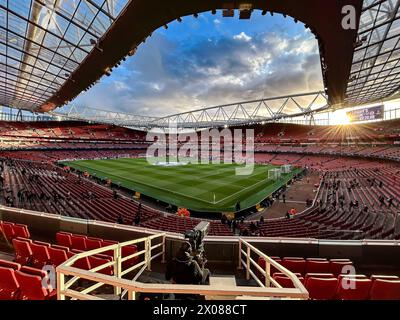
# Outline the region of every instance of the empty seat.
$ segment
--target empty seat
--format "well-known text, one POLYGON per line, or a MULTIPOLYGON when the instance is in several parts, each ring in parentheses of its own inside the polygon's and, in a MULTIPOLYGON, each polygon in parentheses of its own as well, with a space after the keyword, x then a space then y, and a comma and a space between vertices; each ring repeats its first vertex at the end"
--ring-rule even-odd
POLYGON ((15 251, 15 262, 21 264, 21 265, 25 265, 29 264, 32 258, 32 252, 30 246, 28 242, 16 239, 13 239, 13 244, 15 251))
MULTIPOLYGON (((118 242, 117 241, 109 240, 102 240, 101 245, 101 247, 106 247, 112 245, 118 244, 118 242)), ((114 255, 114 250, 109 250, 102 253, 113 257, 114 255)))
MULTIPOLYGON (((266 262, 264 258, 263 257, 259 257, 258 261, 258 265, 265 270, 266 262)), ((271 276, 275 273, 280 271, 272 265, 270 267, 270 274, 271 276)), ((280 264, 281 262, 281 261, 280 257, 273 256, 269 257, 276 262, 280 264)), ((257 271, 258 273, 258 270, 257 271)))
POLYGON ((67 251, 53 247, 49 247, 48 250, 50 261, 50 263, 54 266, 58 266, 68 260, 69 258, 67 254, 67 251))
POLYGON ((35 243, 29 244, 32 251, 32 265, 36 268, 42 268, 46 265, 50 263, 50 258, 47 246, 42 245, 35 243))
POLYGON ((337 290, 338 280, 337 278, 317 278, 309 277, 305 282, 305 286, 309 293, 309 298, 315 300, 330 300, 334 299, 337 290))
POLYGON ((373 282, 370 292, 370 299, 373 300, 400 300, 400 280, 388 280, 378 279, 374 281, 373 282))
POLYGON ((91 238, 87 238, 86 240, 86 244, 87 250, 92 250, 96 249, 101 248, 102 244, 101 241, 102 241, 101 239, 91 238))
POLYGON ((9 268, 5 268, 0 266, 0 300, 13 300, 18 298, 19 286, 18 282, 15 275, 15 271, 13 269, 9 268))
POLYGON ((326 260, 307 260, 306 265, 306 273, 330 273, 331 269, 330 266, 330 262, 326 260))
POLYGON ((86 243, 86 236, 76 235, 72 235, 71 238, 71 248, 74 249, 85 251, 87 250, 86 243))
POLYGON ((370 279, 374 281, 375 280, 379 279, 384 280, 400 280, 400 278, 398 276, 390 275, 371 275, 370 279))
POLYGON ((28 274, 24 272, 19 271, 15 271, 15 275, 18 282, 20 286, 20 299, 25 300, 44 300, 48 298, 49 294, 46 288, 42 286, 42 278, 39 276, 28 274))
POLYGON ((282 266, 283 266, 289 270, 294 273, 298 273, 303 274, 305 273, 306 261, 303 259, 284 258, 282 262, 281 261, 282 266))
MULTIPOLYGON (((295 288, 295 286, 291 279, 288 277, 284 275, 278 275, 276 272, 275 275, 274 274, 273 279, 279 283, 283 288, 295 288)), ((304 283, 304 279, 302 276, 298 276, 298 280, 299 279, 301 283, 304 283)))
POLYGON ((15 237, 30 238, 30 234, 27 226, 22 224, 14 224, 13 228, 15 236, 15 237))
POLYGON ((21 267, 21 265, 17 263, 4 260, 0 260, 0 267, 9 268, 15 270, 19 270, 21 267))
POLYGON ((56 235, 56 238, 57 244, 66 247, 71 248, 72 246, 71 239, 71 235, 66 233, 60 232, 59 231, 56 235))
POLYGON ((337 276, 340 274, 344 273, 348 273, 348 270, 345 269, 346 266, 352 266, 353 264, 352 262, 348 260, 346 261, 341 261, 335 260, 337 261, 331 260, 330 263, 330 272, 337 276))
MULTIPOLYGON (((133 245, 132 246, 128 246, 122 247, 121 252, 122 250, 122 258, 130 256, 134 254, 138 251, 137 248, 137 246, 133 245)), ((135 265, 138 261, 139 257, 137 256, 132 258, 131 258, 126 261, 125 260, 122 264, 123 269, 125 269, 135 265)))
POLYGON ((15 239, 15 233, 13 228, 13 224, 12 223, 2 222, 1 224, 4 235, 8 241, 11 241, 14 237, 15 239))
MULTIPOLYGON (((90 265, 90 269, 92 269, 100 266, 112 261, 112 258, 106 255, 96 255, 94 256, 90 256, 88 257, 88 261, 90 265)), ((113 266, 109 266, 105 268, 97 271, 96 272, 107 275, 113 275, 113 266)))
POLYGON ((316 278, 335 278, 335 276, 331 273, 307 273, 305 277, 306 280, 311 277, 316 278))
POLYGON ((373 282, 369 279, 362 279, 343 277, 339 282, 336 297, 340 300, 368 300, 370 289, 373 282))

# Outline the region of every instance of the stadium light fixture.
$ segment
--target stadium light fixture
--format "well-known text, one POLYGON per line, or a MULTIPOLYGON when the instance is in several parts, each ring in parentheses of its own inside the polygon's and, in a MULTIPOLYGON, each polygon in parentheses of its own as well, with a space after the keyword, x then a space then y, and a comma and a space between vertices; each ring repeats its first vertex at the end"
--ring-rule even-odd
POLYGON ((166 25, 168 24, 164 25, 164 27, 167 31, 168 28, 168 25, 166 25))
POLYGON ((182 18, 180 17, 178 17, 177 20, 180 24, 182 22, 182 18))
POLYGON ((266 10, 262 10, 262 13, 261 13, 264 17, 266 15, 268 11, 266 10))
POLYGON ((198 14, 196 12, 194 15, 193 13, 194 18, 198 18, 198 14))
POLYGON ((217 11, 216 9, 212 9, 211 13, 214 15, 218 12, 217 11))

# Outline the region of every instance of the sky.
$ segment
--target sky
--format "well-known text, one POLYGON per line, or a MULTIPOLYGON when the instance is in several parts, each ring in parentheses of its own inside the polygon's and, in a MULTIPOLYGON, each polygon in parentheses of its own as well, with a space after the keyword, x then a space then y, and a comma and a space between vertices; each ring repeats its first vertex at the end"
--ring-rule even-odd
POLYGON ((103 77, 99 83, 73 101, 73 105, 90 107, 141 115, 161 116, 198 109, 203 107, 283 95, 323 90, 323 85, 317 41, 301 22, 295 23, 291 17, 286 18, 278 14, 262 16, 260 11, 254 11, 250 20, 239 20, 237 11, 234 18, 223 18, 220 10, 215 16, 210 13, 201 13, 197 19, 192 16, 184 17, 181 23, 176 21, 168 25, 168 29, 160 28, 143 44, 139 46, 136 54, 114 69, 110 77, 103 77))

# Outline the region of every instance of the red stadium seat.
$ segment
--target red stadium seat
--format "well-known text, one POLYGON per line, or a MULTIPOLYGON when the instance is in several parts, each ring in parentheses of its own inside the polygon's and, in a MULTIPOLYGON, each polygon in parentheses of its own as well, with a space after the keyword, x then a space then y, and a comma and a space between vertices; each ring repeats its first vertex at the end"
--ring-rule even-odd
MULTIPOLYGON (((284 275, 277 275, 277 272, 273 277, 273 279, 279 283, 283 288, 295 288, 295 286, 290 278, 284 275)), ((304 279, 302 276, 298 276, 298 278, 300 281, 300 282, 304 283, 304 279)))
POLYGON ((56 234, 56 238, 57 244, 62 246, 70 248, 72 247, 71 236, 70 234, 61 232, 59 232, 56 234))
POLYGON ((8 241, 10 241, 15 238, 15 234, 13 226, 15 225, 13 223, 3 222, 2 223, 2 229, 5 236, 8 241))
MULTIPOLYGON (((127 257, 134 254, 138 251, 137 248, 137 246, 133 245, 132 246, 128 246, 122 247, 121 252, 122 250, 122 257, 127 257)), ((139 258, 140 257, 136 256, 123 262, 122 264, 122 268, 125 269, 129 268, 129 267, 133 266, 138 262, 139 258)))
POLYGON ((306 263, 307 262, 303 259, 284 258, 281 264, 283 266, 289 270, 294 273, 298 273, 303 274, 305 273, 306 263))
POLYGON ((306 280, 311 277, 316 278, 335 278, 335 276, 331 273, 307 273, 305 277, 306 280))
POLYGON ((398 276, 390 275, 371 275, 370 279, 373 280, 373 281, 378 279, 383 280, 400 280, 400 278, 398 276))
POLYGON ((336 297, 340 300, 368 300, 370 289, 373 282, 369 279, 362 279, 343 277, 339 282, 336 297))
POLYGON ((71 248, 73 249, 85 251, 87 250, 86 241, 87 236, 77 235, 72 235, 71 238, 71 248))
POLYGON ((42 245, 35 243, 29 244, 32 251, 32 265, 36 268, 40 268, 40 270, 44 266, 50 263, 50 258, 47 246, 42 245))
POLYGON ((0 300, 11 300, 18 299, 19 287, 19 285, 13 269, 0 266, 0 300))
POLYGON ((15 236, 15 237, 30 238, 30 234, 27 226, 22 224, 15 224, 13 227, 14 232, 15 236))
POLYGON ((307 258, 306 267, 306 273, 328 273, 331 271, 330 262, 326 260, 308 260, 307 258))
POLYGON ((378 279, 373 282, 370 292, 370 299, 373 300, 400 300, 400 280, 386 280, 378 279))
MULTIPOLYGON (((101 247, 106 247, 112 245, 118 244, 118 241, 106 240, 102 240, 102 244, 101 247)), ((109 250, 105 252, 102 253, 108 255, 113 257, 114 255, 114 250, 109 250)))
MULTIPOLYGON (((100 266, 112 261, 112 258, 108 256, 102 255, 97 255, 95 256, 89 256, 88 258, 90 266, 90 269, 92 269, 100 266)), ((113 275, 113 268, 114 267, 110 266, 103 269, 96 271, 99 273, 107 275, 113 275)))
POLYGON ((17 239, 13 239, 13 244, 15 251, 15 262, 22 264, 20 265, 25 265, 29 264, 32 258, 32 251, 28 242, 19 240, 17 239))
POLYGON ((331 259, 330 266, 330 272, 331 272, 336 276, 338 276, 340 274, 344 273, 344 272, 343 268, 347 266, 351 266, 354 264, 350 261, 332 261, 331 259))
POLYGON ((309 298, 315 300, 330 300, 334 299, 337 289, 338 283, 338 279, 334 278, 317 278, 309 277, 305 282, 305 286, 309 293, 309 298))
POLYGON ((21 267, 21 265, 17 263, 4 260, 0 260, 0 267, 9 268, 15 270, 19 270, 21 267))
POLYGON ((102 247, 102 241, 101 239, 93 238, 87 238, 86 240, 86 244, 87 250, 92 250, 97 249, 102 247))
POLYGON ((44 300, 48 298, 49 294, 46 288, 42 286, 42 281, 43 279, 39 276, 28 274, 24 272, 19 271, 15 271, 15 275, 18 282, 20 286, 20 299, 25 300, 44 300))
POLYGON ((69 258, 67 254, 67 251, 53 247, 51 247, 47 249, 49 253, 50 263, 54 266, 58 266, 68 260, 69 258))

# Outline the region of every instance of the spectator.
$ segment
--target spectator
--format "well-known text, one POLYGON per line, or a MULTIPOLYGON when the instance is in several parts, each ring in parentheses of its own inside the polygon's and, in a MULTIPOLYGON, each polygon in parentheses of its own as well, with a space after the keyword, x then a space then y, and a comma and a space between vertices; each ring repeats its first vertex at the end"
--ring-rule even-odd
POLYGON ((222 224, 226 224, 227 220, 227 218, 225 214, 223 214, 221 218, 221 222, 222 224))
POLYGON ((124 222, 123 218, 121 214, 119 214, 117 221, 118 224, 124 224, 124 222))
POLYGON ((286 213, 286 219, 290 219, 291 217, 290 213, 288 210, 286 213))
POLYGON ((284 194, 282 195, 283 203, 286 203, 286 195, 284 194))
POLYGON ((261 216, 259 221, 260 225, 264 224, 264 218, 265 217, 261 216))
POLYGON ((140 216, 139 212, 138 212, 135 217, 134 220, 134 222, 135 226, 139 226, 140 224, 140 218, 141 220, 140 216))

